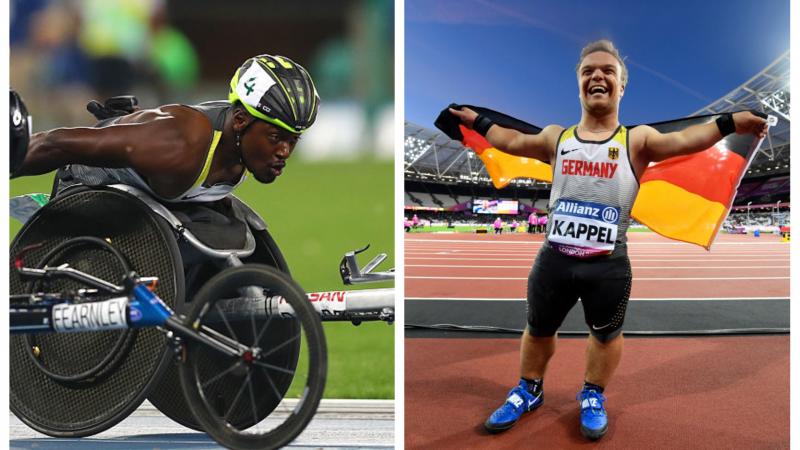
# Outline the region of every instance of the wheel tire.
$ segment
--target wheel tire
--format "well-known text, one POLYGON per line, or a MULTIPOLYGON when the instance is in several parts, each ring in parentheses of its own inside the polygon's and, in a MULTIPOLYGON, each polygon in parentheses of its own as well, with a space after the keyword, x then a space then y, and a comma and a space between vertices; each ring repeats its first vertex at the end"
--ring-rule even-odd
MULTIPOLYGON (((186 427, 199 431, 204 431, 202 427, 195 419, 194 415, 183 396, 178 369, 178 361, 170 363, 165 373, 148 396, 148 400, 162 413, 174 421, 186 427)), ((265 265, 278 269, 286 275, 290 275, 289 267, 279 247, 267 230, 250 229, 256 241, 256 249, 252 255, 241 261, 246 264, 252 263, 265 265)), ((191 309, 191 301, 207 281, 220 272, 218 265, 209 260, 198 267, 187 268, 185 276, 185 290, 187 302, 184 309, 176 312, 182 314, 191 309)), ((272 404, 266 403, 260 404, 261 408, 258 412, 260 420, 268 416, 277 405, 277 400, 272 404)), ((271 330, 271 333, 289 335, 296 332, 296 324, 286 323, 279 329, 271 330)), ((276 387, 281 391, 288 389, 292 380, 288 379, 276 380, 276 387)), ((293 349, 286 348, 287 353, 286 357, 296 359, 299 355, 299 346, 293 346, 293 349)), ((214 364, 214 351, 209 348, 203 348, 208 355, 203 358, 210 365, 214 364)), ((243 422, 234 424, 238 427, 245 426, 246 422, 253 422, 243 417, 243 422)), ((234 329, 238 329, 238 324, 233 323, 234 329)))
MULTIPOLYGON (((132 346, 123 342, 122 349, 129 348, 112 359, 113 370, 101 370, 86 379, 82 377, 117 346, 119 331, 47 334, 37 335, 35 341, 50 358, 45 365, 54 373, 82 378, 77 382, 66 382, 50 376, 31 360, 29 341, 24 335, 12 335, 9 340, 9 408, 25 424, 42 433, 56 437, 85 437, 104 431, 124 419, 139 406, 167 368, 173 354, 167 347, 165 333, 155 328, 145 328, 131 334, 132 346)), ((141 276, 158 276, 156 292, 173 311, 183 308, 183 266, 174 235, 165 222, 140 201, 129 194, 107 188, 77 187, 71 191, 51 200, 28 221, 12 242, 10 254, 9 290, 12 295, 29 293, 28 281, 22 280, 14 268, 13 259, 22 249, 33 244, 44 244, 26 253, 25 260, 34 263, 45 259, 45 255, 63 242, 82 236, 90 236, 109 241, 141 276)), ((56 261, 68 262, 77 269, 107 280, 118 282, 119 268, 107 252, 87 247, 76 247, 57 257, 56 261)), ((76 287, 75 283, 57 282, 55 292, 76 287)))
POLYGON ((271 267, 253 264, 223 270, 207 282, 194 299, 191 311, 184 322, 204 333, 207 326, 252 349, 253 337, 263 336, 274 321, 295 320, 298 327, 297 335, 277 343, 270 349, 259 347, 251 363, 242 357, 227 357, 220 353, 218 358, 229 358, 228 369, 218 373, 203 373, 203 355, 208 356, 208 347, 198 341, 185 340, 186 353, 183 361, 179 366, 179 374, 184 395, 198 422, 208 434, 223 446, 235 449, 261 449, 282 447, 290 442, 302 432, 315 413, 323 393, 327 370, 327 354, 324 334, 319 317, 303 291, 290 277, 271 267), (258 313, 248 315, 253 325, 252 336, 230 336, 234 333, 227 323, 226 313, 217 309, 220 301, 238 296, 237 289, 244 286, 257 286, 263 288, 268 298, 277 295, 282 296, 295 312, 293 318, 276 316, 257 319, 258 313), (255 423, 240 425, 243 420, 229 417, 253 412, 254 422, 260 422, 257 403, 275 400, 253 395, 253 391, 263 384, 270 385, 274 395, 285 399, 286 393, 278 390, 272 376, 276 372, 290 373, 294 380, 291 393, 298 392, 298 405, 291 411, 285 411, 285 405, 278 405, 276 417, 287 413, 285 420, 272 430, 264 430, 260 424, 253 430, 244 431, 255 423), (299 353, 305 357, 296 368, 297 359, 288 366, 276 369, 274 364, 266 363, 268 357, 299 338, 305 348, 299 353), (230 405, 219 404, 220 398, 206 398, 205 392, 219 392, 218 385, 231 386, 232 391, 222 399, 230 405), (217 310, 224 321, 213 322, 211 310, 217 310), (298 371, 306 371, 303 379, 297 379, 298 371))

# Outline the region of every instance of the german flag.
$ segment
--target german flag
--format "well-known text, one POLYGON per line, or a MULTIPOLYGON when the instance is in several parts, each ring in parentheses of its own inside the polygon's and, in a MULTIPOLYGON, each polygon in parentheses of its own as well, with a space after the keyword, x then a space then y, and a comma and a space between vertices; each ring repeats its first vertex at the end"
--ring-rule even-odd
MULTIPOLYGON (((503 152, 495 148, 481 135, 474 131, 463 126, 459 120, 446 109, 439 115, 434 125, 441 130, 452 139, 459 141, 465 146, 471 148, 483 162, 494 185, 498 189, 505 188, 514 178, 531 178, 552 183, 552 170, 550 165, 534 159, 514 156, 503 152)), ((528 134, 537 134, 541 132, 540 128, 501 113, 484 108, 464 105, 450 105, 456 109, 465 106, 487 116, 495 123, 502 126, 515 129, 528 134)))
MULTIPOLYGON (((740 182, 761 143, 757 136, 730 134, 708 149, 691 155, 672 158, 649 166, 640 179, 640 189, 630 216, 667 238, 696 244, 709 249, 721 225, 728 215, 740 182)), ((445 108, 434 124, 449 137, 474 150, 485 164, 495 187, 501 190, 514 178, 531 178, 552 182, 552 170, 547 164, 506 154, 493 147, 479 134, 462 126, 459 120, 445 108)), ((542 129, 517 119, 485 108, 464 105, 490 118, 497 125, 536 135, 542 129)), ((706 115, 648 124, 662 133, 679 131, 687 127, 716 120, 719 115, 706 115)), ((458 109, 462 105, 450 105, 458 109)))

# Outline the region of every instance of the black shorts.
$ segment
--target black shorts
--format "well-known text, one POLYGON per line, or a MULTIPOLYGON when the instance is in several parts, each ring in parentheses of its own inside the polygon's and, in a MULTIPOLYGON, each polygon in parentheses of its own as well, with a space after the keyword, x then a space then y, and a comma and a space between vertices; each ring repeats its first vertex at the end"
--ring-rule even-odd
POLYGON ((620 334, 630 294, 632 275, 630 263, 625 245, 620 243, 611 255, 582 259, 567 256, 560 253, 545 243, 538 254, 528 279, 527 299, 528 303, 528 331, 533 336, 553 336, 561 325, 567 314, 580 297, 584 310, 584 316, 591 333, 601 341, 607 341, 620 334))

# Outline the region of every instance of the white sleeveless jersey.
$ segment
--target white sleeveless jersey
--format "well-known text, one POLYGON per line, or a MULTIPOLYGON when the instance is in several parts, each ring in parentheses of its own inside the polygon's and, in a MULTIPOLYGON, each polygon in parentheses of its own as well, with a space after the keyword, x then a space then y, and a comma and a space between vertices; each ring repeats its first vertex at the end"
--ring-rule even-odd
MULTIPOLYGON (((154 192, 147 181, 132 168, 106 168, 71 164, 59 170, 59 191, 73 184, 80 183, 92 186, 116 184, 125 184, 145 190, 156 198, 168 202, 211 202, 219 200, 227 196, 246 179, 248 170, 244 170, 239 179, 207 186, 206 182, 217 147, 220 141, 226 112, 231 108, 231 104, 226 101, 213 101, 195 105, 184 105, 203 113, 208 118, 212 125, 212 131, 203 166, 193 184, 188 190, 173 198, 163 198, 154 192)), ((108 126, 117 123, 120 118, 116 118, 109 120, 103 121, 97 126, 108 126)))
POLYGON ((586 141, 579 138, 574 126, 563 131, 558 141, 553 169, 553 179, 549 204, 550 211, 547 230, 547 241, 553 248, 566 255, 583 258, 609 254, 613 251, 617 243, 625 243, 627 229, 630 223, 630 212, 639 188, 630 159, 628 130, 620 125, 610 138, 604 141, 586 141))
POLYGON ((207 179, 215 152, 222 133, 221 131, 214 130, 212 135, 210 147, 206 155, 205 161, 201 172, 195 180, 192 187, 180 195, 170 199, 166 199, 161 197, 152 190, 149 185, 135 170, 128 168, 122 169, 129 171, 131 176, 135 179, 139 181, 138 186, 143 188, 152 195, 162 200, 170 202, 212 202, 217 201, 227 196, 236 188, 244 182, 247 176, 247 170, 243 171, 241 177, 234 183, 220 183, 212 185, 206 185, 205 180, 207 179))

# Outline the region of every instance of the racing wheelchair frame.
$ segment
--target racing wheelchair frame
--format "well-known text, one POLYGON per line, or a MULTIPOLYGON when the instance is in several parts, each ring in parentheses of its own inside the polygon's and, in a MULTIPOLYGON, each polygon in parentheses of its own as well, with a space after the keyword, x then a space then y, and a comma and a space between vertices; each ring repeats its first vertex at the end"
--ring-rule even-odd
MULTIPOLYGON (((294 440, 313 416, 322 394, 327 369, 325 343, 320 320, 375 320, 394 321, 393 288, 304 294, 288 275, 285 261, 257 215, 245 206, 241 207, 248 225, 244 246, 235 250, 209 247, 165 206, 127 185, 89 189, 82 187, 64 192, 30 218, 12 245, 12 255, 16 255, 12 272, 11 409, 24 423, 45 434, 64 437, 88 436, 107 429, 129 415, 146 397, 168 416, 182 424, 206 432, 223 445, 233 448, 274 448, 294 440), (184 267, 179 243, 207 257, 200 266, 184 267), (99 220, 117 214, 122 217, 111 226, 99 220), (192 292, 191 303, 182 302, 185 291, 192 292), (208 277, 209 263, 216 273, 208 277), (110 281, 122 279, 122 286, 110 281), (25 262, 38 261, 29 268, 25 262)), ((393 279, 393 272, 372 272, 386 256, 380 255, 360 270, 355 257, 363 249, 346 254, 339 269, 345 284, 393 279)))

